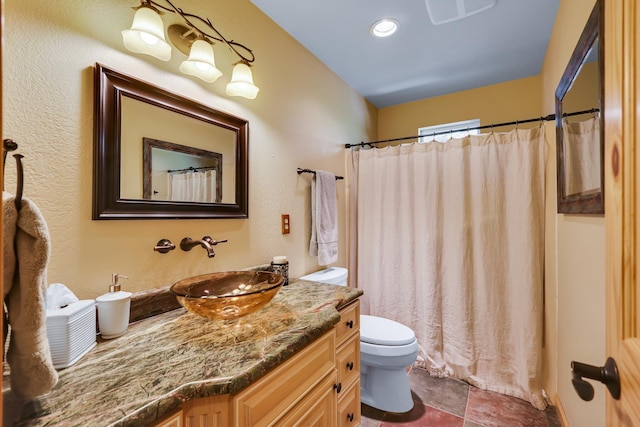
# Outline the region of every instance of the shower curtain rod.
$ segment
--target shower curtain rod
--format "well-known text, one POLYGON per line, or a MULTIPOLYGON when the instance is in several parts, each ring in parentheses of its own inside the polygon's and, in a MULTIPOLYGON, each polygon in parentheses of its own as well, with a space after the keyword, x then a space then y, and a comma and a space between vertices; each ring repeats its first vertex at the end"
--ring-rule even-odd
POLYGON ((215 166, 192 167, 192 166, 184 169, 172 170, 167 170, 167 173, 171 173, 197 171, 204 170, 217 169, 217 167, 215 166))
MULTIPOLYGON (((345 148, 348 148, 383 143, 393 142, 412 139, 416 139, 427 136, 433 136, 447 134, 455 132, 474 130, 486 129, 490 128, 517 125, 525 123, 548 121, 555 120, 555 114, 549 114, 549 115, 536 118, 488 125, 464 128, 460 129, 453 129, 445 131, 436 132, 425 135, 418 135, 394 138, 390 139, 356 143, 358 144, 345 144, 345 148)), ((563 117, 592 113, 600 111, 598 108, 596 108, 569 113, 564 113, 563 117)))

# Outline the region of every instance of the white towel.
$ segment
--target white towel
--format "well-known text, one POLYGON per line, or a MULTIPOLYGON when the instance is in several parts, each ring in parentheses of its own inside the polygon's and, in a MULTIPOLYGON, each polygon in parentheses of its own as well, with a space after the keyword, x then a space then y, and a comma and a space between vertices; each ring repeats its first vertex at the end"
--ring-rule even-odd
POLYGON ((4 226, 4 293, 11 329, 11 336, 7 356, 7 360, 11 369, 11 389, 20 398, 32 398, 48 393, 57 382, 58 376, 53 366, 46 331, 45 293, 46 287, 46 271, 50 249, 50 239, 47 226, 37 206, 28 199, 23 198, 21 211, 17 212, 14 206, 13 197, 3 192, 4 226), (15 234, 15 253, 13 245, 7 245, 6 238, 15 234))
POLYGON ((325 266, 337 262, 338 256, 338 241, 336 187, 336 176, 328 172, 318 170, 312 183, 311 190, 311 212, 312 216, 310 250, 310 255, 314 256, 318 256, 318 264, 325 266))
POLYGON ((4 253, 3 274, 3 296, 5 301, 12 286, 15 269, 15 251, 14 244, 17 225, 18 214, 14 202, 15 198, 12 194, 3 191, 2 195, 3 211, 3 249, 4 253))

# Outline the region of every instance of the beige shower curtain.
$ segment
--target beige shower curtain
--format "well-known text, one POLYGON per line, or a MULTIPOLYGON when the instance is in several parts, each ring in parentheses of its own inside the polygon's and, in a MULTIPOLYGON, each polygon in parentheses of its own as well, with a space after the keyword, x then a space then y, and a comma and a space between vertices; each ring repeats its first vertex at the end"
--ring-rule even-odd
POLYGON ((362 313, 389 318, 410 326, 416 333, 423 355, 418 361, 434 376, 456 376, 478 387, 525 399, 540 410, 545 408, 540 379, 543 307, 544 169, 545 154, 544 127, 472 136, 443 143, 416 143, 378 149, 352 151, 347 154, 349 187, 350 282, 363 290, 362 313))
POLYGON ((216 170, 208 170, 206 171, 201 171, 173 174, 171 173, 167 174, 168 182, 168 199, 172 201, 186 201, 195 202, 214 203, 217 201, 216 197, 217 193, 216 184, 216 170))

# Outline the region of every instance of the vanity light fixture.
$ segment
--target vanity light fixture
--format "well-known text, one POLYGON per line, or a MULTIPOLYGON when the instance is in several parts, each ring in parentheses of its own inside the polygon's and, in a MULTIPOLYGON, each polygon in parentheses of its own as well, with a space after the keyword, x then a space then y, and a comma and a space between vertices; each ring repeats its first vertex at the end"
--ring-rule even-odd
POLYGON ((383 19, 376 22, 370 27, 370 31, 372 35, 376 36, 381 38, 390 36, 398 30, 399 26, 399 22, 393 19, 387 18, 388 19, 383 19))
POLYGON ((180 71, 186 74, 193 75, 207 82, 213 83, 216 80, 223 74, 218 68, 216 68, 213 49, 209 41, 205 39, 198 39, 193 42, 188 59, 183 62, 179 67, 180 71))
POLYGON ((255 99, 259 90, 254 84, 250 67, 256 58, 251 49, 239 43, 227 39, 215 28, 210 20, 184 11, 176 6, 169 0, 161 0, 162 4, 155 0, 141 0, 141 4, 133 8, 136 12, 130 29, 122 31, 123 41, 126 48, 132 52, 150 55, 160 60, 167 61, 171 58, 171 46, 166 42, 164 26, 160 15, 166 12, 174 13, 182 17, 186 25, 178 24, 169 25, 166 32, 169 40, 175 48, 189 57, 179 67, 180 71, 186 74, 195 76, 211 84, 223 74, 215 65, 213 46, 216 41, 228 47, 240 60, 234 64, 232 79, 227 86, 226 93, 231 96, 240 96, 250 99, 255 99))
POLYGON ((254 85, 250 68, 244 62, 239 62, 234 67, 231 81, 226 87, 226 93, 230 96, 242 96, 251 99, 255 99, 259 89, 254 85))

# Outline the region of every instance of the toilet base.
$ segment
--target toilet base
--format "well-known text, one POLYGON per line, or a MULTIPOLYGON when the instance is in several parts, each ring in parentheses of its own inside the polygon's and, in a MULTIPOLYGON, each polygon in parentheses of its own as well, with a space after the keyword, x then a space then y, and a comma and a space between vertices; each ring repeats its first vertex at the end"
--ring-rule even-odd
POLYGON ((399 413, 407 412, 413 409, 414 403, 412 398, 408 376, 405 368, 387 369, 363 365, 361 363, 361 402, 367 405, 383 411, 399 413))

